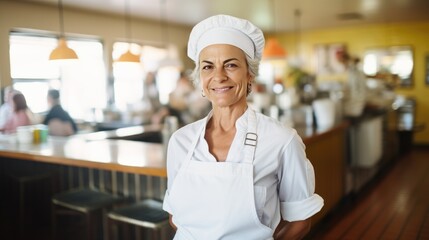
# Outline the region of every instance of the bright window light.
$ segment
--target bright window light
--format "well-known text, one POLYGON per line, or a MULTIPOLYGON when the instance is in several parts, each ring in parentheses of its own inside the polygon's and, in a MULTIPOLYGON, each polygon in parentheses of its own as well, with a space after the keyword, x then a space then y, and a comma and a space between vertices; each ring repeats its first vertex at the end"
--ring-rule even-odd
POLYGON ((150 73, 156 73, 156 85, 159 95, 159 100, 161 104, 167 104, 169 94, 173 91, 180 76, 180 69, 176 67, 160 67, 160 62, 168 56, 168 49, 146 45, 144 46, 140 46, 134 43, 130 45, 129 43, 123 42, 115 42, 113 46, 112 58, 116 59, 131 46, 132 53, 141 54, 141 64, 129 63, 113 63, 115 107, 121 111, 132 111, 134 106, 140 106, 143 102, 145 98, 145 82, 146 76, 150 73))
POLYGON ((94 109, 106 107, 107 97, 106 74, 103 53, 103 46, 101 42, 97 40, 79 39, 74 39, 67 42, 70 47, 75 50, 80 59, 72 64, 63 65, 54 63, 48 60, 51 52, 57 45, 57 39, 53 36, 46 36, 25 32, 11 32, 9 36, 11 72, 11 76, 14 87, 23 92, 30 108, 33 112, 38 113, 46 112, 48 110, 47 101, 47 91, 51 88, 59 89, 61 93, 61 102, 63 106, 70 114, 74 118, 80 120, 91 120, 94 109))

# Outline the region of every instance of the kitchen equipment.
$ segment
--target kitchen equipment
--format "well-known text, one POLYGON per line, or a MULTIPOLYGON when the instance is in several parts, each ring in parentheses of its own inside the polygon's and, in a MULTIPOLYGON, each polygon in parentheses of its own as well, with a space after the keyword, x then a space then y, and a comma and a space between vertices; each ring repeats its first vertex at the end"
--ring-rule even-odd
POLYGON ((320 129, 325 129, 329 128, 333 126, 335 122, 336 111, 335 106, 335 102, 328 98, 324 98, 326 99, 318 99, 314 100, 312 104, 314 111, 316 122, 317 127, 320 129))

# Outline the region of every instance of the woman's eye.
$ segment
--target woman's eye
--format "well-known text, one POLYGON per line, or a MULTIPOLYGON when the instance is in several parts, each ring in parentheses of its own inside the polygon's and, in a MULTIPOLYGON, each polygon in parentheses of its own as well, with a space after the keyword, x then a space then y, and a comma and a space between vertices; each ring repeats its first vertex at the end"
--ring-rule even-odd
POLYGON ((206 66, 202 66, 202 70, 208 70, 212 68, 212 66, 210 65, 204 65, 206 66))
POLYGON ((229 63, 225 65, 225 68, 233 68, 237 67, 237 65, 232 63, 229 63))

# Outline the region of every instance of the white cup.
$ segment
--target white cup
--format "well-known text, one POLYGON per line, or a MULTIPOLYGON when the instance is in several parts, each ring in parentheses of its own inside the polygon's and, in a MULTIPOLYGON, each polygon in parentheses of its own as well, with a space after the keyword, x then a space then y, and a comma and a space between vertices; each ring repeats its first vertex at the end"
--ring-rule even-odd
POLYGON ((33 127, 31 126, 21 126, 16 128, 16 134, 18 143, 28 144, 33 142, 33 127))

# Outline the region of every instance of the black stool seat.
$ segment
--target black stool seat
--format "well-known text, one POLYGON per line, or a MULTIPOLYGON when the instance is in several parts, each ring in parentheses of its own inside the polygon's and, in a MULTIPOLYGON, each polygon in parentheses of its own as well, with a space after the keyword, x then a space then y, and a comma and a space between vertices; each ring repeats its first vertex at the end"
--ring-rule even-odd
POLYGON ((105 207, 119 202, 123 200, 123 198, 107 193, 96 190, 88 189, 75 189, 77 190, 72 190, 65 192, 60 193, 54 196, 52 200, 54 204, 72 209, 77 211, 84 212, 84 213, 105 207))
POLYGON ((158 228, 168 224, 169 214, 162 209, 162 203, 158 201, 150 199, 148 199, 141 202, 132 205, 119 208, 112 210, 108 215, 108 217, 117 221, 123 222, 127 223, 132 224, 146 228, 158 228))
MULTIPOLYGON (((57 239, 56 227, 57 225, 56 215, 63 215, 67 216, 78 215, 83 215, 85 218, 87 240, 104 239, 106 228, 105 218, 104 215, 117 204, 119 204, 123 201, 125 201, 125 197, 116 196, 112 194, 95 189, 83 188, 78 189, 74 189, 59 193, 52 198, 53 216, 53 239, 57 239)), ((70 224, 66 226, 70 228, 70 224)))
POLYGON ((35 181, 42 179, 44 179, 51 178, 55 172, 53 171, 38 171, 23 169, 21 169, 17 171, 12 171, 6 175, 20 182, 24 182, 35 181))

